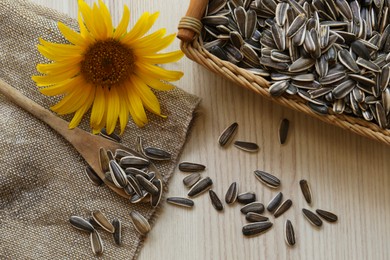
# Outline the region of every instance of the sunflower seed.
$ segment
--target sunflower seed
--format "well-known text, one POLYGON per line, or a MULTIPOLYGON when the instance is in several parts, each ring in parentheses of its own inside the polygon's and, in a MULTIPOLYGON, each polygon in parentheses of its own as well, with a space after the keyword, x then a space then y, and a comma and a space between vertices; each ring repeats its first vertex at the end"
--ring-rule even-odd
POLYGON ((213 206, 217 211, 222 211, 223 209, 224 208, 222 203, 218 196, 214 191, 210 189, 209 192, 210 199, 213 206))
POLYGON ((289 120, 284 118, 281 122, 279 128, 279 140, 280 144, 284 144, 286 142, 288 133, 289 125, 289 120))
POLYGON ((126 194, 130 196, 131 196, 135 193, 131 186, 132 185, 127 184, 123 189, 126 194))
POLYGON ((189 191, 187 195, 190 197, 194 197, 210 189, 213 184, 213 182, 210 177, 205 177, 200 180, 195 184, 192 187, 189 191))
POLYGON ((228 144, 236 133, 237 132, 238 124, 239 123, 235 122, 229 126, 223 131, 218 139, 220 146, 224 146, 228 144))
POLYGON ((277 4, 275 12, 275 19, 276 23, 280 26, 282 26, 284 25, 287 18, 287 11, 289 7, 289 6, 287 3, 281 2, 277 4))
POLYGON ((114 225, 115 231, 113 234, 114 241, 117 245, 121 245, 121 223, 118 219, 114 219, 112 222, 113 227, 114 225))
POLYGON ((135 210, 134 210, 130 212, 130 214, 131 220, 136 230, 142 235, 146 235, 151 229, 151 227, 147 219, 137 211, 135 210))
POLYGON ((280 186, 281 183, 279 179, 275 176, 263 171, 257 170, 255 170, 254 173, 256 178, 263 183, 268 186, 272 188, 276 188, 280 186))
POLYGON ((356 62, 348 51, 344 49, 343 49, 338 52, 338 57, 340 62, 347 68, 351 71, 355 73, 358 73, 360 70, 356 62))
POLYGON ((109 150, 107 151, 108 161, 113 160, 115 160, 115 157, 112 151, 109 150))
POLYGON ((197 182, 200 180, 201 176, 199 173, 195 172, 187 176, 183 179, 183 184, 187 187, 191 187, 197 182))
POLYGON ((307 209, 303 208, 302 210, 303 214, 308 221, 313 225, 317 227, 321 227, 322 225, 322 221, 316 214, 311 211, 307 209))
POLYGON ((124 156, 126 157, 122 157, 119 162, 119 165, 124 168, 131 167, 137 168, 141 169, 145 167, 148 167, 150 163, 150 161, 144 158, 143 158, 136 156, 124 156))
POLYGON ((165 200, 168 202, 168 203, 176 205, 185 207, 189 207, 190 208, 194 206, 194 201, 190 199, 186 198, 178 197, 170 197, 165 200))
POLYGON ((110 233, 114 233, 115 230, 113 225, 109 222, 106 216, 99 210, 95 210, 92 212, 92 216, 95 221, 105 230, 110 233))
POLYGON ((248 212, 245 217, 248 222, 260 222, 269 221, 269 218, 262 215, 258 213, 252 212, 248 212))
POLYGON ((136 193, 132 195, 132 197, 130 199, 130 203, 135 204, 145 200, 145 199, 148 195, 149 193, 143 190, 140 190, 141 194, 140 195, 136 193))
POLYGON ((337 215, 335 215, 335 214, 328 211, 323 210, 319 209, 317 209, 316 212, 320 217, 329 222, 336 222, 338 219, 337 215))
POLYGON ((265 232, 272 227, 273 224, 271 222, 267 221, 262 221, 264 222, 256 222, 244 225, 242 229, 242 231, 243 235, 248 236, 257 235, 265 232))
POLYGON ((306 16, 304 13, 300 13, 293 21, 288 28, 286 35, 288 37, 293 37, 298 31, 301 27, 305 25, 306 20, 306 16))
POLYGON ((139 197, 143 197, 144 196, 139 184, 137 180, 134 176, 130 175, 127 175, 126 177, 128 182, 128 186, 129 184, 134 191, 139 197))
POLYGON ((234 144, 235 147, 241 150, 249 152, 257 152, 259 150, 259 146, 255 143, 251 142, 239 141, 235 141, 234 144))
POLYGON ((226 193, 225 198, 225 202, 228 204, 232 204, 236 201, 238 193, 238 184, 235 182, 233 182, 229 187, 226 193))
POLYGON ((92 184, 96 186, 100 186, 104 183, 93 169, 89 166, 88 166, 85 168, 85 172, 88 179, 92 184))
POLYGON ((90 232, 94 232, 95 230, 91 223, 90 223, 86 220, 78 216, 71 216, 69 220, 70 224, 75 228, 83 231, 90 232))
POLYGON ((274 213, 274 217, 276 218, 280 216, 288 210, 292 205, 292 201, 289 199, 286 200, 276 209, 274 213))
POLYGON ((99 162, 102 172, 104 172, 104 173, 109 171, 109 161, 110 161, 108 157, 107 152, 105 148, 101 147, 99 150, 99 162))
POLYGON ((100 133, 98 134, 101 136, 105 138, 119 143, 120 141, 121 143, 121 138, 116 134, 114 133, 108 134, 105 128, 102 128, 100 133))
POLYGON ((300 72, 305 71, 309 69, 314 65, 315 65, 315 59, 303 57, 302 57, 298 59, 291 64, 288 69, 289 72, 300 72))
POLYGON ((157 194, 151 194, 151 206, 153 207, 157 207, 161 200, 163 191, 163 184, 161 180, 156 178, 157 179, 153 179, 152 182, 155 187, 157 187, 158 191, 157 194))
POLYGON ((274 83, 269 87, 269 91, 272 96, 281 96, 287 89, 289 85, 288 81, 287 80, 283 80, 274 83))
POLYGON ((201 164, 188 162, 183 162, 179 164, 179 170, 183 172, 197 172, 205 170, 206 166, 201 164))
POLYGON ((126 167, 124 171, 126 175, 132 175, 133 177, 137 177, 135 176, 140 175, 146 178, 147 179, 149 179, 149 177, 148 173, 143 170, 132 167, 126 167))
POLYGON ((285 225, 285 240, 288 246, 294 246, 296 242, 294 229, 292 224, 290 220, 286 220, 285 225))
POLYGON ((256 213, 260 214, 264 212, 264 205, 262 203, 258 202, 253 202, 248 204, 247 204, 240 209, 240 211, 244 214, 246 214, 250 212, 256 213))
POLYGON ((355 41, 351 43, 351 47, 354 52, 360 57, 366 60, 370 60, 370 53, 367 47, 360 41, 355 41))
POLYGON ((121 149, 116 149, 115 152, 114 157, 118 162, 122 157, 129 156, 134 156, 133 154, 128 151, 121 149))
POLYGON ((270 212, 274 212, 276 209, 277 208, 278 208, 282 201, 283 196, 282 192, 280 192, 276 194, 275 197, 273 197, 270 201, 267 206, 267 210, 270 212))
POLYGON ((170 160, 171 158, 171 154, 161 149, 153 147, 148 147, 144 149, 144 155, 149 159, 162 161, 163 160, 170 160))
POLYGON ((138 183, 144 190, 153 195, 157 195, 159 192, 158 188, 150 181, 144 177, 140 175, 138 175, 137 174, 136 179, 138 182, 138 183))
POLYGON ((103 242, 98 232, 95 229, 95 231, 90 233, 90 238, 92 251, 94 255, 102 255, 104 250, 104 247, 103 242))
POLYGON ((244 193, 238 194, 237 199, 238 202, 242 204, 248 204, 256 201, 256 194, 253 192, 246 192, 244 193))
POLYGON ((308 180, 300 180, 300 182, 299 182, 302 193, 305 199, 308 204, 311 204, 312 200, 312 195, 311 190, 307 181, 308 180))
POLYGON ((127 181, 126 174, 122 168, 120 166, 115 160, 111 160, 109 163, 109 167, 111 175, 111 177, 115 185, 119 188, 124 188, 127 184, 128 183, 127 181))

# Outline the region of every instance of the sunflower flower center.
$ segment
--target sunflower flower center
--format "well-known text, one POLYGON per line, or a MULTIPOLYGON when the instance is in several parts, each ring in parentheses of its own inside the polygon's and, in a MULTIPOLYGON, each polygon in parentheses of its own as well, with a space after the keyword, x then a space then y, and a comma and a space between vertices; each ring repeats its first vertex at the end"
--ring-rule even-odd
POLYGON ((81 72, 87 81, 95 85, 98 85, 110 88, 113 86, 123 83, 132 73, 134 65, 134 55, 131 49, 120 43, 120 42, 113 39, 98 41, 89 47, 84 55, 84 59, 81 63, 81 72))

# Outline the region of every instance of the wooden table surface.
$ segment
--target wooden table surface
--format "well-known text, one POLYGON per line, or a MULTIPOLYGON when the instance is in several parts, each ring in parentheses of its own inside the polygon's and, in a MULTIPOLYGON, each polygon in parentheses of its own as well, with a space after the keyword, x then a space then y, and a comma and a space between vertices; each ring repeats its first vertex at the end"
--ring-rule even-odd
MULTIPOLYGON (((224 212, 218 213, 211 205, 208 194, 195 198, 195 207, 191 210, 165 204, 156 224, 146 240, 139 259, 334 259, 390 259, 390 147, 327 124, 272 103, 212 73, 185 57, 179 62, 166 67, 184 71, 184 77, 174 84, 187 91, 202 98, 200 110, 181 157, 181 161, 200 162, 208 167, 201 175, 211 177, 214 181, 213 189, 222 198, 231 182, 238 181, 240 192, 251 191, 256 193, 258 201, 266 203, 279 191, 294 202, 292 208, 278 219, 266 213, 274 224, 271 230, 261 235, 249 238, 243 236, 241 229, 246 222, 239 205, 225 206, 224 212), (217 144, 217 138, 225 127, 235 121, 240 125, 235 139, 257 142, 260 147, 259 153, 251 154, 239 150, 232 146, 222 149, 217 144), (319 208, 336 212, 340 220, 334 224, 326 223, 319 229, 313 228, 300 212, 303 207, 314 210, 319 208), (252 171, 257 169, 267 171, 279 177, 283 183, 278 190, 270 189, 256 180, 252 171), (286 219, 290 219, 295 227, 297 243, 293 248, 287 246, 284 240, 283 226, 286 219), (290 119, 290 131, 287 143, 283 146, 279 144, 277 134, 278 125, 282 118, 290 119), (309 207, 304 200, 298 185, 300 179, 308 179, 315 199, 309 207)), ((154 29, 165 27, 169 33, 176 32, 177 24, 186 11, 189 0, 106 0, 116 23, 120 20, 124 3, 130 7, 132 24, 145 11, 161 11, 154 29)), ((62 11, 73 17, 77 16, 77 0, 32 0, 37 3, 62 11)), ((181 182, 186 175, 177 169, 170 182, 168 196, 186 196, 187 190, 181 182)), ((178 49, 180 41, 176 40, 169 50, 178 49)))

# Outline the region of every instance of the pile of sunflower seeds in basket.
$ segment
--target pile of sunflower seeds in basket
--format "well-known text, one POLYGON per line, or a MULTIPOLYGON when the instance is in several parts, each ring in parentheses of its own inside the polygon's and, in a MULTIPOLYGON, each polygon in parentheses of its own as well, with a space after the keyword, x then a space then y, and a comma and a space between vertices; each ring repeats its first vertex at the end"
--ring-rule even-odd
POLYGON ((291 95, 299 95, 313 111, 320 114, 346 114, 374 122, 384 129, 390 128, 390 49, 389 0, 299 0, 211 0, 202 19, 203 26, 202 39, 207 50, 221 59, 229 61, 269 80, 272 84, 269 90, 272 96, 291 95))
MULTIPOLYGON (((261 202, 257 200, 256 192, 250 191, 246 191, 239 193, 239 186, 237 182, 233 182, 227 189, 225 196, 225 200, 226 204, 231 206, 236 202, 242 205, 239 211, 246 216, 245 218, 248 223, 242 226, 242 232, 244 236, 253 236, 261 234, 271 229, 274 224, 266 214, 266 211, 273 216, 274 221, 281 216, 291 208, 293 204, 291 199, 283 199, 283 192, 276 193, 266 206, 261 202)), ((167 198, 167 202, 174 205, 182 207, 191 208, 195 205, 193 198, 208 191, 211 204, 215 209, 220 212, 224 211, 224 204, 213 188, 214 183, 211 178, 207 176, 202 178, 200 173, 206 169, 206 166, 199 163, 187 162, 183 162, 178 165, 181 172, 190 173, 183 179, 183 183, 189 190, 186 197, 176 196, 167 198)), ((329 211, 318 209, 314 212, 306 208, 302 208, 302 214, 314 228, 320 228, 323 224, 322 219, 331 223, 338 221, 338 216, 329 211)), ((281 180, 277 177, 264 171, 259 170, 255 170, 254 175, 257 180, 268 187, 276 190, 281 187, 281 180)), ((233 137, 237 131, 238 125, 236 122, 226 128, 220 135, 218 142, 221 147, 225 147, 231 142, 233 137)), ((287 218, 284 224, 284 235, 285 241, 288 246, 293 246, 297 243, 293 223, 287 218)), ((312 192, 307 180, 302 179, 299 183, 303 196, 308 205, 312 207, 312 192)), ((283 119, 280 124, 279 133, 279 140, 281 144, 285 143, 289 126, 288 119, 283 119)), ((250 152, 255 152, 251 150, 241 149, 250 152)))

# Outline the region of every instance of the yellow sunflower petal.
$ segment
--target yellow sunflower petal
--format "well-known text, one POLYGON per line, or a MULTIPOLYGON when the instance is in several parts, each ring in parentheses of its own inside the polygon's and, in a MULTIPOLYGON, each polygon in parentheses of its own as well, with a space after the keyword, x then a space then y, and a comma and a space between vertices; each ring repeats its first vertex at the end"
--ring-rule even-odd
POLYGON ((97 39, 102 40, 107 38, 107 28, 104 19, 103 15, 102 15, 101 11, 96 4, 95 2, 92 9, 93 21, 94 27, 96 31, 95 39, 97 39))
POLYGON ((80 53, 72 52, 65 53, 61 55, 57 53, 56 53, 44 46, 40 45, 38 45, 37 48, 40 53, 45 57, 51 60, 55 61, 59 61, 76 60, 80 62, 83 60, 83 56, 80 53))
POLYGON ((104 109, 104 113, 101 121, 99 125, 93 126, 92 127, 91 125, 92 129, 93 134, 98 134, 105 125, 106 123, 107 113, 107 109, 104 109))
POLYGON ((150 87, 157 90, 165 91, 173 89, 175 86, 166 82, 160 80, 157 78, 149 76, 151 75, 147 75, 139 70, 134 73, 138 76, 150 87))
POLYGON ((166 63, 175 62, 182 58, 184 54, 181 50, 177 50, 179 51, 175 51, 166 53, 150 55, 148 56, 138 57, 139 60, 151 63, 152 64, 161 64, 166 63))
POLYGON ((70 51, 71 52, 80 54, 83 52, 83 48, 79 46, 75 45, 67 44, 55 43, 47 41, 41 38, 39 38, 39 43, 43 46, 49 51, 51 51, 59 55, 68 55, 70 51))
POLYGON ((72 113, 79 109, 80 107, 84 105, 86 101, 89 98, 90 94, 94 95, 94 93, 92 93, 94 90, 93 86, 85 85, 81 88, 81 87, 75 89, 75 90, 64 96, 62 100, 55 105, 51 107, 52 110, 57 113, 61 115, 72 113))
MULTIPOLYGON (((120 109, 119 116, 120 130, 120 134, 122 134, 127 126, 129 114, 129 110, 127 104, 126 99, 122 98, 120 100, 120 109)), ((118 92, 121 97, 125 97, 126 92, 121 88, 123 87, 119 87, 118 90, 118 92)))
POLYGON ((93 104, 90 119, 90 124, 93 128, 101 124, 104 114, 106 107, 105 101, 106 99, 104 91, 102 87, 98 86, 96 88, 94 101, 93 104))
POLYGON ((149 13, 145 12, 139 19, 130 32, 123 37, 122 41, 127 44, 131 44, 132 42, 140 37, 142 37, 146 32, 150 30, 150 29, 153 25, 155 21, 158 17, 160 13, 157 12, 151 15, 149 13))
POLYGON ((133 76, 132 79, 134 85, 134 89, 137 95, 141 98, 142 102, 147 109, 151 112, 155 114, 160 115, 161 113, 159 101, 155 95, 150 89, 141 79, 136 76, 133 76))
POLYGON ((81 35, 81 34, 74 31, 67 26, 61 22, 58 22, 58 27, 61 32, 68 41, 75 45, 81 46, 84 47, 86 46, 86 43, 84 39, 81 35))
POLYGON ((56 74, 63 73, 67 71, 71 68, 73 67, 77 67, 80 69, 79 65, 79 61, 76 59, 70 59, 70 60, 58 62, 51 63, 45 64, 38 64, 36 68, 40 73, 46 74, 53 73, 51 74, 56 74))
POLYGON ((130 13, 129 9, 125 4, 124 6, 123 15, 121 20, 113 35, 114 40, 115 39, 118 39, 124 35, 127 31, 128 26, 130 18, 130 13))
POLYGON ((183 72, 177 71, 172 71, 161 68, 157 66, 146 63, 136 62, 136 71, 140 71, 140 72, 145 74, 145 75, 149 76, 163 80, 170 81, 174 81, 178 80, 183 76, 183 72))
POLYGON ((162 28, 153 33, 148 35, 141 38, 139 38, 133 41, 129 44, 128 45, 133 49, 142 48, 142 46, 149 45, 152 43, 155 43, 162 39, 163 37, 166 33, 166 29, 164 28, 162 28))
POLYGON ((153 54, 167 47, 174 41, 176 34, 170 34, 159 40, 154 42, 148 42, 142 45, 139 45, 134 48, 134 53, 138 56, 145 56, 153 54))
POLYGON ((109 90, 107 96, 107 112, 106 129, 108 134, 110 134, 114 131, 119 114, 120 106, 119 96, 117 91, 115 87, 109 90))
POLYGON ((113 33, 113 26, 112 22, 111 15, 107 7, 103 1, 101 0, 99 0, 99 2, 100 12, 103 18, 104 24, 105 22, 106 30, 106 37, 112 37, 113 33))
POLYGON ((93 11, 84 1, 80 0, 78 2, 79 10, 81 13, 86 29, 92 34, 94 38, 98 38, 99 37, 99 33, 97 29, 96 30, 96 25, 100 22, 95 21, 93 15, 94 17, 93 11))
POLYGON ((87 112, 91 105, 93 101, 93 95, 89 95, 87 98, 87 99, 84 104, 81 108, 77 110, 74 116, 69 124, 69 128, 72 129, 76 127, 80 122, 85 113, 87 112))
POLYGON ((140 98, 135 92, 134 90, 130 89, 128 89, 128 98, 127 103, 129 111, 133 119, 133 121, 138 125, 136 126, 142 127, 148 122, 144 107, 140 98))
POLYGON ((36 82, 37 86, 47 86, 59 83, 64 81, 70 78, 77 76, 79 72, 79 68, 77 67, 73 67, 75 68, 69 68, 69 70, 63 73, 59 74, 50 74, 43 76, 32 76, 32 79, 36 82))
POLYGON ((78 15, 78 22, 79 26, 80 34, 84 39, 85 40, 87 45, 88 45, 93 42, 94 39, 93 39, 85 25, 84 21, 83 20, 82 14, 79 10, 78 15))
POLYGON ((79 76, 64 81, 58 84, 57 84, 47 87, 40 88, 39 91, 43 94, 47 96, 53 96, 70 93, 71 92, 84 83, 84 79, 83 81, 80 76, 79 76))

